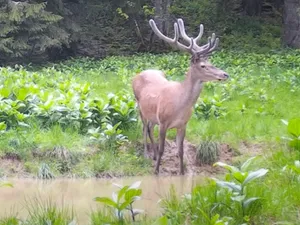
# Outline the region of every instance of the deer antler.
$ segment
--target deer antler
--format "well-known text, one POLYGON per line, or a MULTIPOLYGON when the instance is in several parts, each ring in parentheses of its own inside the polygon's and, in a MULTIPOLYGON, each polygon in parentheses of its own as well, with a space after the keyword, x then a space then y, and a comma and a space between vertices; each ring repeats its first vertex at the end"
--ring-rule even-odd
POLYGON ((160 30, 157 27, 153 19, 152 21, 152 18, 149 22, 150 25, 155 34, 161 39, 168 43, 172 46, 176 47, 181 50, 187 51, 193 55, 201 56, 202 55, 207 55, 212 52, 217 48, 219 42, 219 38, 216 38, 215 32, 211 35, 213 36, 208 38, 208 43, 202 46, 200 46, 196 43, 201 40, 203 33, 204 29, 204 25, 200 24, 200 30, 198 36, 194 39, 190 37, 186 34, 184 23, 182 19, 178 19, 174 24, 174 31, 175 35, 173 39, 170 38, 162 34, 160 30), (181 35, 182 39, 189 43, 189 46, 184 45, 179 42, 179 37, 181 35))
POLYGON ((188 46, 181 44, 178 40, 180 35, 178 25, 175 21, 174 26, 174 38, 172 39, 168 37, 163 34, 162 33, 157 27, 155 21, 151 19, 149 22, 150 25, 155 34, 161 39, 166 42, 170 44, 171 46, 176 47, 181 50, 186 51, 192 53, 193 51, 193 46, 194 42, 190 42, 190 45, 188 46))

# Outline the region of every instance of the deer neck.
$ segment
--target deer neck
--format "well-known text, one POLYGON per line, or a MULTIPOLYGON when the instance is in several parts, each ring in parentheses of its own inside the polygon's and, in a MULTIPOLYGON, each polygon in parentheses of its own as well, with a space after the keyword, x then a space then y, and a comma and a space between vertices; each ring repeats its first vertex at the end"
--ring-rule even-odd
POLYGON ((203 86, 203 82, 198 78, 195 76, 193 76, 195 72, 191 66, 186 75, 186 76, 185 80, 181 83, 183 89, 182 99, 182 103, 187 107, 193 107, 193 106, 196 102, 201 92, 203 86))

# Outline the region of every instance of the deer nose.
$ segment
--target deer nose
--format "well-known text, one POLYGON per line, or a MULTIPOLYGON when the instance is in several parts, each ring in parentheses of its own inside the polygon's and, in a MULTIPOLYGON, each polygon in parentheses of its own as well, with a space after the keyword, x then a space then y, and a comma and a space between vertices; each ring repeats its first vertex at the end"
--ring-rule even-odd
POLYGON ((225 73, 224 72, 224 76, 226 79, 229 78, 229 75, 225 73))

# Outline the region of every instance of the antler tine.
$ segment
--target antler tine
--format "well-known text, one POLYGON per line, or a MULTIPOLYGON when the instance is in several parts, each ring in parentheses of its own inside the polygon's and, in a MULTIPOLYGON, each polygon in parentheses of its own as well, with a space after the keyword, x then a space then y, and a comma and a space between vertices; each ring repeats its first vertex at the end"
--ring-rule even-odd
POLYGON ((214 32, 211 37, 208 38, 208 43, 200 47, 199 48, 196 53, 198 54, 196 55, 207 55, 212 52, 217 48, 219 42, 219 38, 216 38, 216 36, 214 32))
POLYGON ((208 54, 214 51, 218 46, 219 42, 219 38, 216 38, 216 39, 213 45, 209 50, 207 53, 208 54))
POLYGON ((177 20, 181 37, 190 44, 193 43, 193 47, 192 52, 195 53, 200 54, 204 54, 209 51, 212 46, 214 47, 212 50, 212 51, 216 48, 214 46, 216 38, 214 33, 213 32, 211 39, 210 37, 208 43, 203 46, 200 46, 196 43, 200 41, 202 37, 204 32, 204 28, 203 24, 200 24, 200 30, 198 35, 194 40, 187 35, 185 29, 184 23, 182 19, 181 18, 177 20))
POLYGON ((181 36, 182 36, 182 38, 190 44, 191 44, 192 37, 191 39, 186 33, 184 23, 182 19, 180 18, 177 20, 181 36))
POLYGON ((199 42, 199 41, 202 37, 204 31, 204 27, 203 24, 200 24, 200 30, 198 35, 195 39, 195 43, 199 42))
POLYGON ((168 37, 163 34, 162 33, 157 27, 155 21, 152 19, 150 19, 149 22, 150 25, 155 34, 161 39, 166 42, 170 44, 171 46, 176 47, 181 50, 186 51, 190 53, 194 53, 193 52, 192 50, 194 45, 193 41, 191 41, 189 46, 186 46, 182 44, 178 41, 180 33, 179 32, 179 26, 175 21, 174 26, 174 38, 172 39, 168 37))

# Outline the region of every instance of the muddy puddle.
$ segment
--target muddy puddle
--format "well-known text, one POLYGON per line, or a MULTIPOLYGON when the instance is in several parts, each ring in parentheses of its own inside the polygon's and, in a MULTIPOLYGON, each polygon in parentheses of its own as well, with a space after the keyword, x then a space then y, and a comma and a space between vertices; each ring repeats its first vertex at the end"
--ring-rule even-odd
POLYGON ((3 187, 0 191, 0 218, 4 216, 17 214, 20 218, 26 218, 26 212, 25 207, 27 203, 25 200, 33 199, 37 197, 43 200, 51 200, 59 205, 72 206, 76 215, 76 219, 79 224, 87 224, 91 210, 97 208, 98 204, 93 201, 93 198, 97 196, 104 196, 111 197, 112 192, 118 190, 112 183, 117 183, 123 185, 129 185, 137 181, 141 181, 141 187, 143 191, 142 200, 136 203, 135 208, 144 209, 146 214, 150 216, 154 216, 159 214, 159 199, 167 195, 172 185, 174 186, 178 196, 189 192, 193 186, 203 181, 203 176, 181 176, 165 177, 149 176, 147 177, 136 177, 112 179, 64 179, 49 181, 45 181, 30 179, 13 179, 9 181, 15 186, 12 188, 3 187))

